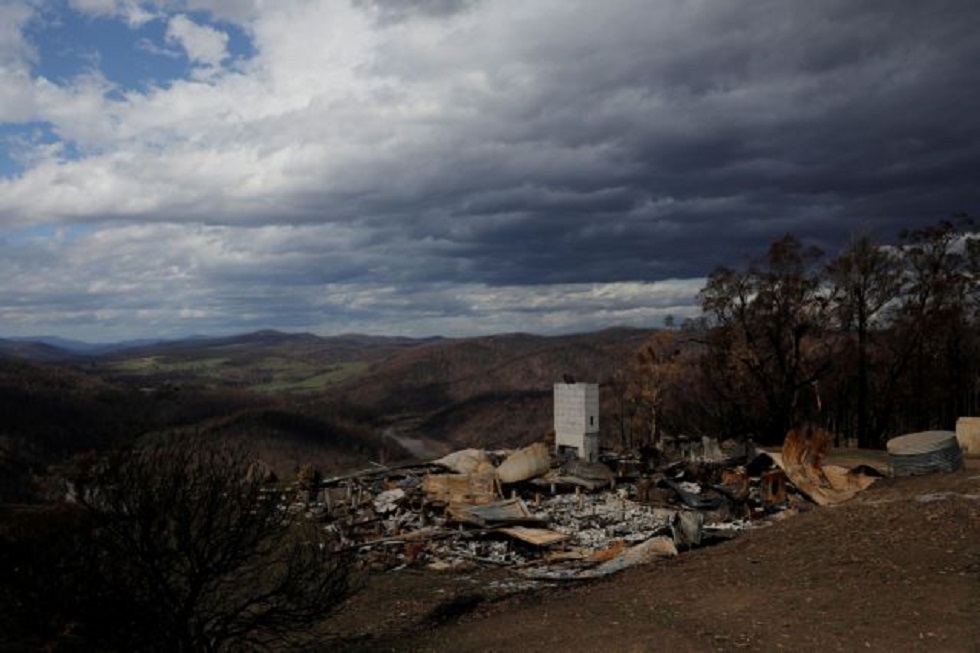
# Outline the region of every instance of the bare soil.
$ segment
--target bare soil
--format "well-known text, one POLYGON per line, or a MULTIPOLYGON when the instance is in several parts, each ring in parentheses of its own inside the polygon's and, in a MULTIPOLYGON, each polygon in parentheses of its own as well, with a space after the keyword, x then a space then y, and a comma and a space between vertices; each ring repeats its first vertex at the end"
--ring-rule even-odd
POLYGON ((816 508, 719 545, 683 553, 679 557, 631 569, 599 581, 528 588, 527 582, 508 569, 480 569, 446 572, 410 569, 368 577, 362 590, 327 624, 321 650, 360 651, 731 651, 980 651, 980 460, 970 460, 967 469, 957 473, 882 480, 851 501, 836 507, 816 508))

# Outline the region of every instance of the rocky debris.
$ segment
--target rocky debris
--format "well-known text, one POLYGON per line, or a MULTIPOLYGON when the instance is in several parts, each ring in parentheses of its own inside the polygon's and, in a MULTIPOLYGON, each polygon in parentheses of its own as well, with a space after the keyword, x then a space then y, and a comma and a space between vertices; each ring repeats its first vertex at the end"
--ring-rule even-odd
POLYGON ((591 578, 737 536, 741 531, 803 511, 831 496, 834 501, 848 498, 874 480, 868 469, 827 472, 820 462, 829 440, 819 437, 791 436, 782 454, 761 452, 749 443, 723 449, 711 439, 657 452, 654 462, 641 456, 609 458, 605 463, 553 460, 546 445, 540 443, 512 452, 459 451, 429 463, 398 467, 380 467, 322 481, 315 501, 305 509, 339 536, 345 548, 357 550, 364 565, 377 570, 393 570, 415 565, 444 570, 473 564, 506 567, 531 580, 549 581, 591 578))

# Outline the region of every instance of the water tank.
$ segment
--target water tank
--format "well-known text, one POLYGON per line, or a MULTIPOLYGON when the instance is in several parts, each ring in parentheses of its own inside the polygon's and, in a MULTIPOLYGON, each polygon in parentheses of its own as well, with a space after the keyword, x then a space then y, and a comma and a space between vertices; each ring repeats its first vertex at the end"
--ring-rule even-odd
POLYGON ((900 436, 889 440, 886 446, 894 475, 903 476, 941 472, 949 472, 959 470, 963 465, 962 453, 955 433, 951 431, 927 431, 900 436))
POLYGON ((962 450, 966 455, 975 456, 980 456, 980 417, 970 417, 966 416, 958 418, 956 426, 956 434, 962 450))

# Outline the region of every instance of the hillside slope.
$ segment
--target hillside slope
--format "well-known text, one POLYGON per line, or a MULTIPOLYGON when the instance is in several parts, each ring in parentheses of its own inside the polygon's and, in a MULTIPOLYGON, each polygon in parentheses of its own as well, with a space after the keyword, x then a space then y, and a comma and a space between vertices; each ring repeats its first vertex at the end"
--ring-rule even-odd
POLYGON ((315 415, 288 396, 220 389, 184 388, 168 385, 156 389, 120 384, 77 369, 35 364, 23 360, 0 357, 0 502, 28 502, 36 499, 37 479, 44 476, 50 465, 59 465, 76 455, 130 445, 144 438, 171 431, 184 431, 203 438, 219 437, 242 440, 281 478, 289 479, 304 464, 314 464, 325 472, 338 472, 354 467, 361 467, 383 456, 406 456, 394 442, 383 442, 358 414, 348 415, 333 409, 315 415))
POLYGON ((546 436, 552 428, 552 385, 568 375, 580 381, 603 383, 625 366, 648 340, 652 330, 611 329, 594 333, 550 337, 516 334, 445 341, 412 348, 373 364, 367 373, 337 388, 336 396, 354 405, 370 409, 388 422, 406 418, 407 435, 433 439, 457 446, 510 446, 524 444, 546 436))
POLYGON ((267 330, 241 335, 216 338, 194 338, 125 349, 93 358, 89 365, 100 374, 117 382, 153 387, 168 384, 192 385, 197 387, 231 388, 280 394, 289 392, 306 393, 325 389, 362 374, 371 363, 430 341, 355 335, 323 337, 305 333, 296 334, 267 330))

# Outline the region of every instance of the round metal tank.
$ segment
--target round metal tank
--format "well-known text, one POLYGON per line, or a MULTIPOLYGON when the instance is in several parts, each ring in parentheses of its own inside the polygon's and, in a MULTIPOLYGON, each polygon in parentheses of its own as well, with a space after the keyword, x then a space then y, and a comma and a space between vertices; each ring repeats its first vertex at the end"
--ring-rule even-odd
POLYGON ((963 465, 962 452, 955 433, 951 431, 926 431, 900 436, 889 440, 886 446, 894 475, 901 476, 924 474, 936 472, 949 472, 959 470, 963 465))
POLYGON ((980 417, 975 417, 966 416, 958 418, 956 426, 956 435, 964 454, 970 456, 980 456, 980 417))

